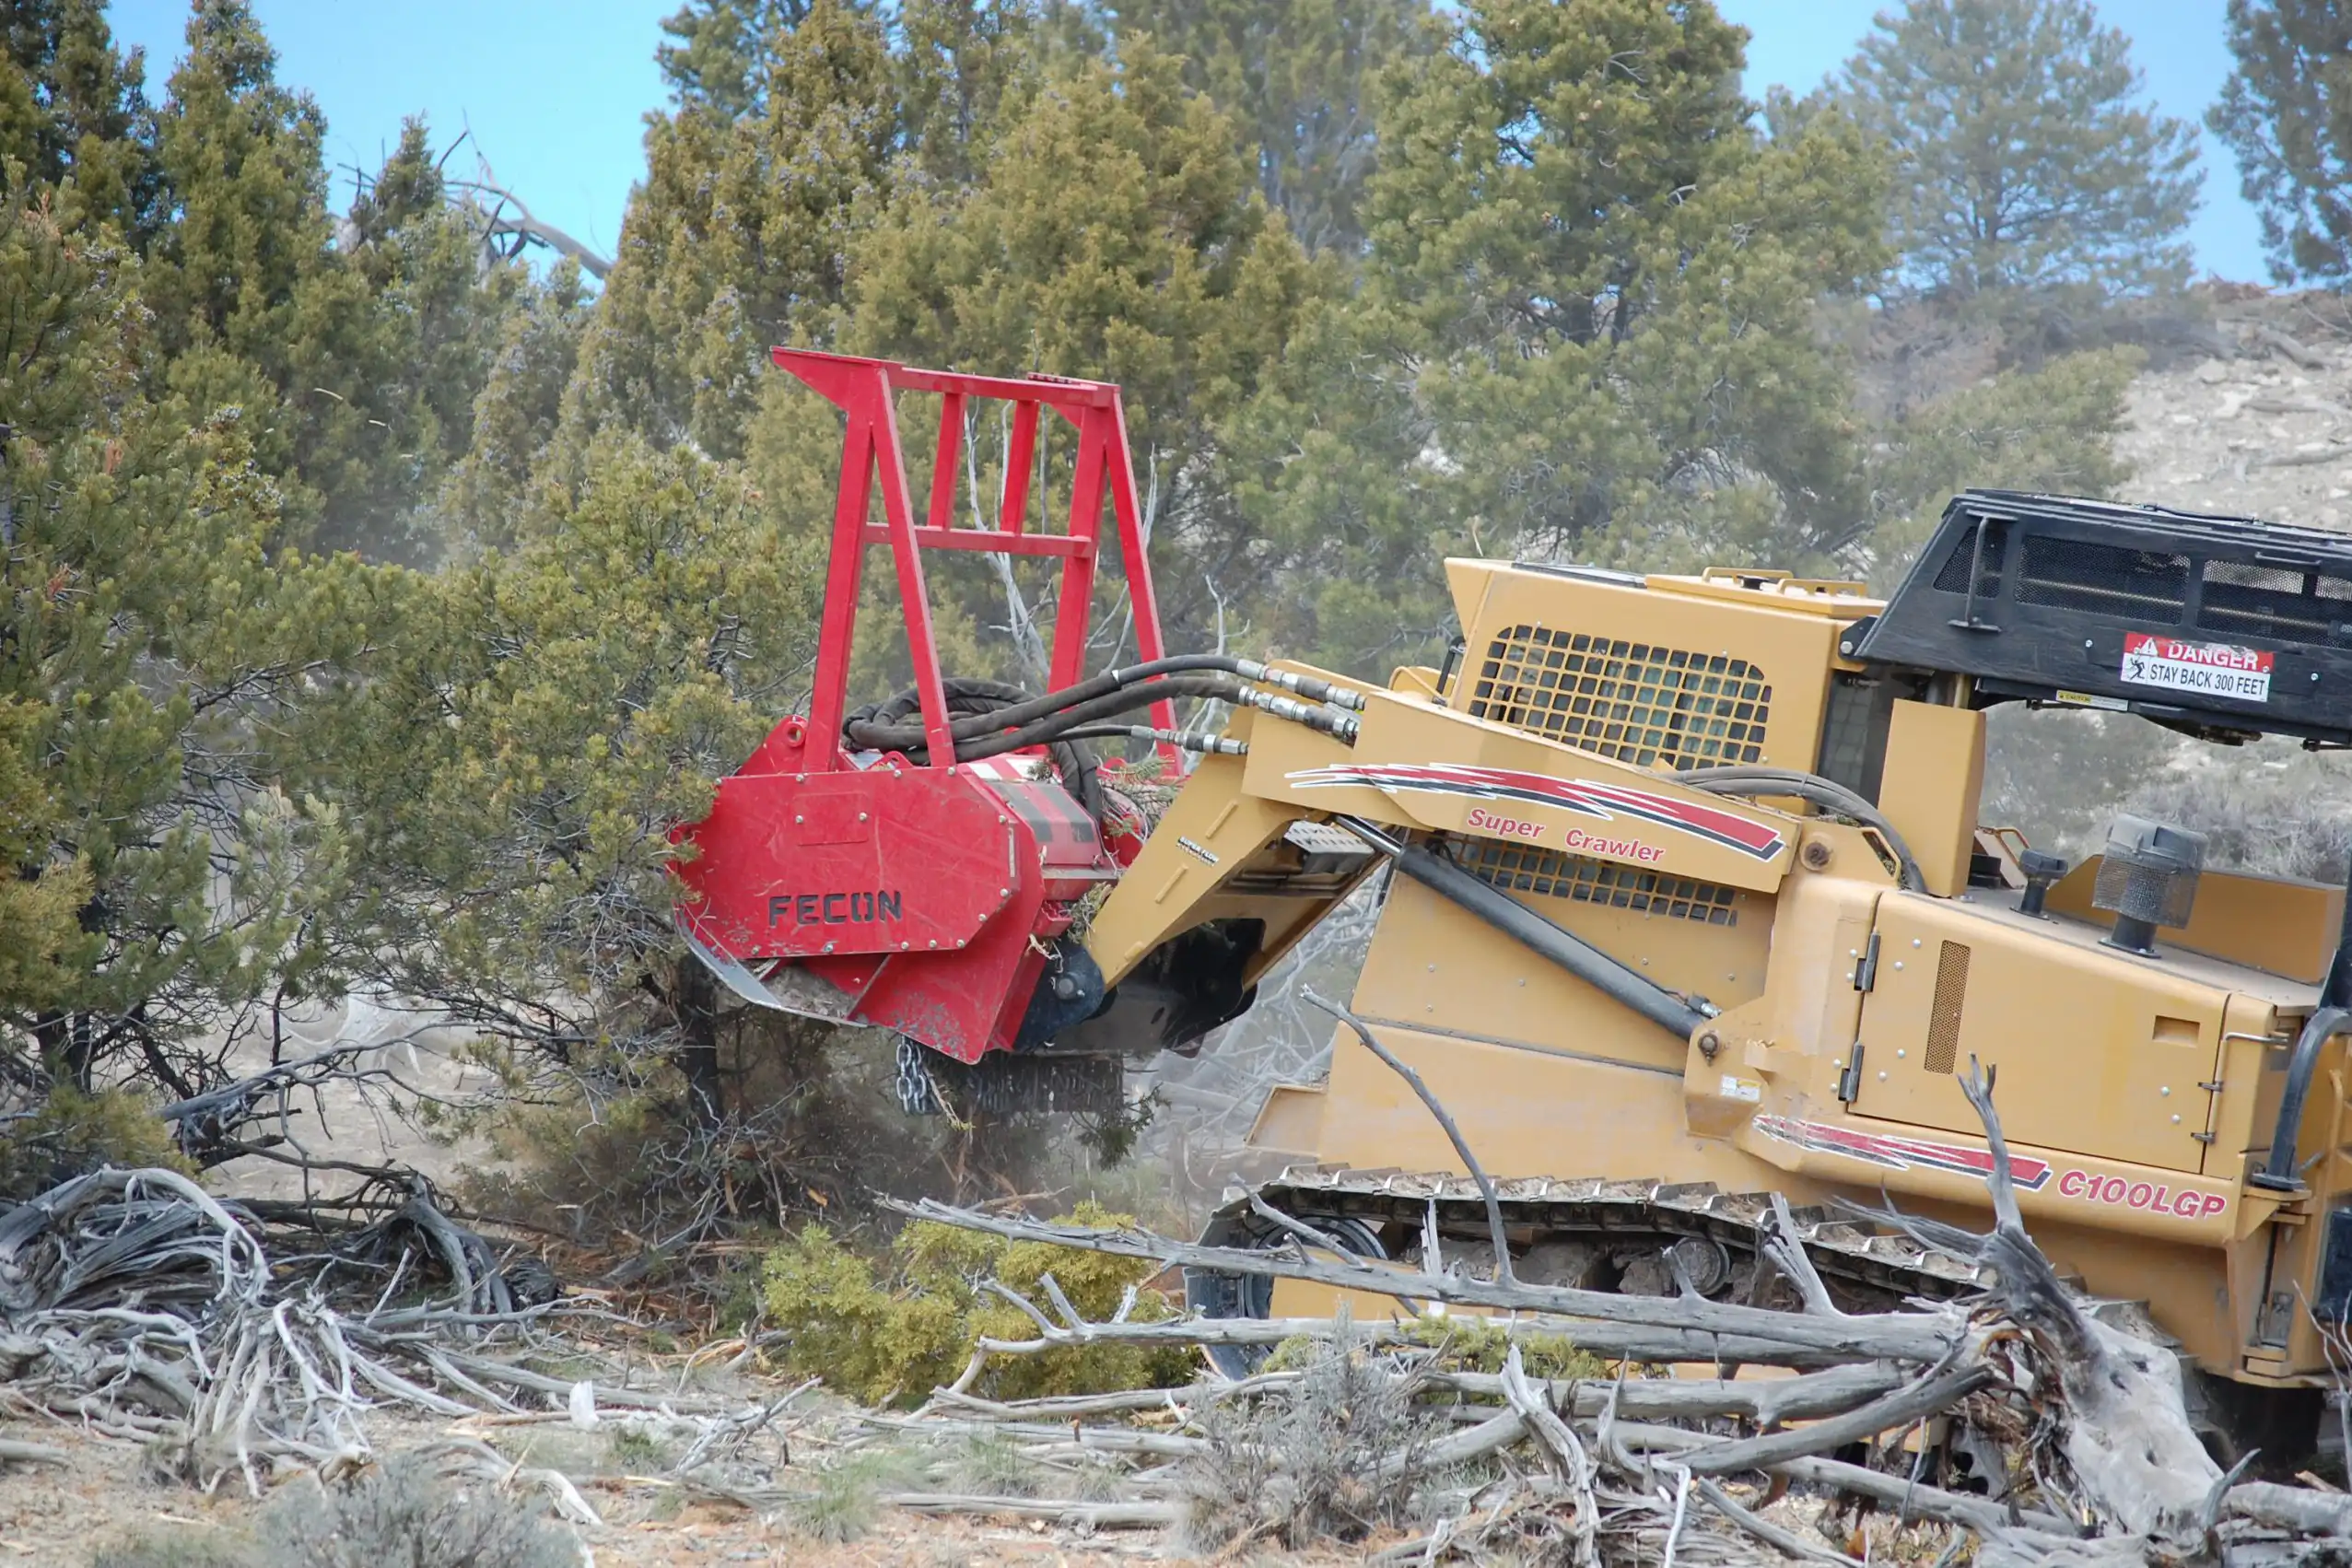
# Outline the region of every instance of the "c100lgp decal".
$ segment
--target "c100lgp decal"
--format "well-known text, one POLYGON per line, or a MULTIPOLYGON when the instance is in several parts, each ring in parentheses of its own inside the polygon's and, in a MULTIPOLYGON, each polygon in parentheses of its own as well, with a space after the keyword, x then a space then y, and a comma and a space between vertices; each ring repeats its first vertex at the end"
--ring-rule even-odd
MULTIPOLYGON (((1785 846, 1784 837, 1771 825, 1695 802, 1620 786, 1504 768, 1458 765, 1346 765, 1296 770, 1286 776, 1288 783, 1302 789, 1362 787, 1394 795, 1401 792, 1432 793, 1565 810, 1602 820, 1633 818, 1690 835, 1762 861, 1771 860, 1785 846)), ((1514 837, 1537 837, 1522 830, 1514 837)))

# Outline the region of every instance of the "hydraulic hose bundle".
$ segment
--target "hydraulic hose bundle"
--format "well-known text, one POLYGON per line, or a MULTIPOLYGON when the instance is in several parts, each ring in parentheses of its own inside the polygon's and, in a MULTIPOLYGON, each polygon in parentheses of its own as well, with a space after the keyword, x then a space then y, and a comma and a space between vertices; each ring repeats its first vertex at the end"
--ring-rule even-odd
POLYGON ((1676 782, 1705 792, 1734 797, 1784 797, 1802 799, 1843 816, 1878 834, 1896 860, 1900 884, 1910 891, 1923 891, 1926 885, 1922 872, 1903 838, 1884 813, 1856 791, 1822 777, 1796 770, 1749 765, 1727 765, 1684 770, 1673 776, 1676 782))
MULTIPOLYGON (((944 681, 957 761, 970 761, 1040 745, 1071 749, 1067 764, 1058 750, 1055 760, 1066 781, 1085 791, 1072 769, 1091 781, 1094 763, 1073 742, 1107 738, 1169 739, 1161 730, 1106 722, 1168 698, 1206 698, 1260 709, 1352 743, 1357 722, 1341 709, 1363 710, 1363 694, 1323 681, 1225 655, 1180 655, 1110 671, 1059 691, 1039 696, 1002 683, 954 676, 944 681), (1258 689, 1265 685, 1295 694, 1300 700, 1258 689)), ((910 688, 886 701, 851 713, 844 722, 844 738, 852 748, 901 752, 919 761, 929 761, 918 695, 910 688)))

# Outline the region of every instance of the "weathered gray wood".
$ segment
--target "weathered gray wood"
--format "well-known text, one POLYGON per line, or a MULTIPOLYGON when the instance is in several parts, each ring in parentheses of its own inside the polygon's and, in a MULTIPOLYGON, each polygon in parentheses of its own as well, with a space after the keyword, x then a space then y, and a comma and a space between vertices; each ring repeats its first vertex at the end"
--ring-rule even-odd
POLYGON ((919 1492, 881 1493, 876 1500, 883 1505, 919 1513, 1018 1517, 1101 1528, 1158 1527, 1176 1524, 1183 1516, 1180 1504, 1165 1502, 1089 1502, 1075 1500, 919 1492))
POLYGON ((1796 1559, 1826 1564, 1830 1568, 1866 1568, 1860 1561, 1808 1539, 1767 1520, 1737 1503, 1713 1480, 1696 1479, 1693 1487, 1700 1496, 1738 1528, 1796 1559))
MULTIPOLYGON (((1598 1358, 1650 1363, 1710 1363, 1828 1369, 1855 1363, 1856 1352, 1703 1331, 1587 1321, 1527 1314, 1507 1321, 1511 1333, 1559 1338, 1598 1358)), ((1293 1338, 1331 1339, 1345 1331, 1364 1336, 1369 1345, 1390 1346, 1428 1342, 1410 1328, 1397 1323, 1341 1325, 1334 1319, 1193 1319, 1144 1324, 1091 1324, 1077 1331, 1059 1327, 1035 1340, 980 1339, 976 1349, 985 1354, 1036 1354, 1072 1345, 1115 1340, 1139 1343, 1273 1346, 1293 1338)))
POLYGON ((1303 987, 1301 994, 1305 1000, 1347 1024, 1372 1054, 1405 1080, 1444 1129, 1463 1164, 1479 1187, 1487 1213, 1495 1280, 1505 1286, 1513 1281, 1507 1234, 1495 1188, 1455 1119, 1416 1071, 1379 1042, 1368 1025, 1350 1010, 1303 987))
MULTIPOLYGON (((1859 1315, 1831 1319, 1687 1297, 1650 1297, 1449 1275, 1441 1278, 1399 1270, 1393 1277, 1398 1298, 1539 1313, 1551 1316, 1688 1330, 1835 1352, 1839 1361, 1893 1359, 1935 1363, 1951 1351, 1965 1330, 1958 1313, 1917 1312, 1859 1315)), ((1140 1229, 1110 1229, 1051 1223, 1016 1215, 996 1215, 930 1200, 910 1204, 893 1201, 886 1205, 906 1214, 995 1235, 1218 1271, 1295 1279, 1356 1290, 1368 1288, 1364 1270, 1308 1258, 1180 1242, 1140 1229)))
MULTIPOLYGON (((1613 1398, 1618 1413, 1633 1420, 1667 1421, 1743 1417, 1769 1429, 1786 1422, 1834 1415, 1905 1387, 1907 1380, 1899 1368, 1885 1363, 1831 1368, 1793 1377, 1742 1379, 1632 1378, 1620 1385, 1576 1379, 1548 1379, 1551 1400, 1579 1420, 1596 1419, 1613 1398)), ((1503 1380, 1498 1375, 1433 1370, 1422 1374, 1429 1386, 1475 1395, 1503 1397, 1503 1380)))
POLYGON ((1719 1444, 1682 1455, 1678 1461, 1697 1475, 1725 1475, 1752 1469, 1765 1469, 1790 1458, 1820 1453, 1901 1428, 1947 1410, 1969 1394, 1997 1380, 1993 1369, 1980 1363, 1918 1382, 1859 1408, 1807 1425, 1747 1439, 1719 1444))
POLYGON ((2098 1321, 2083 1311, 2025 1230, 2015 1196, 2007 1145, 1994 1101, 1992 1075, 1973 1059, 1960 1085, 1983 1125, 1994 1164, 1989 1180, 1997 1223, 1978 1254, 1996 1270, 1999 1297, 2009 1316, 2028 1333, 2055 1369, 2065 1398, 2065 1452, 2084 1502, 2100 1520, 2128 1535, 2152 1535, 2197 1517, 2221 1473, 2188 1423, 2175 1357, 2098 1321))

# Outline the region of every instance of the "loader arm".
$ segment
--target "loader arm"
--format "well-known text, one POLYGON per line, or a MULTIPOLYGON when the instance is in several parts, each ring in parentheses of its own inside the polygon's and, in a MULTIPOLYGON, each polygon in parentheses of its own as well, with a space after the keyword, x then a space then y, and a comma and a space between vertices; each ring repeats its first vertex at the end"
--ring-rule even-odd
POLYGON ((1492 927, 1659 1021, 1705 1015, 1632 971, 1625 962, 1597 950, 1508 897, 1514 851, 1548 849, 1770 896, 1784 879, 1800 820, 1763 805, 1726 800, 1644 768, 1449 708, 1416 682, 1369 694, 1352 743, 1263 713, 1239 714, 1226 733, 1246 755, 1204 758, 1088 927, 1087 947, 1110 984, 1148 993, 1148 1010, 1128 996, 1086 1028, 1094 1040, 1156 1026, 1177 1047, 1244 1011, 1258 981, 1398 848, 1422 839, 1419 881, 1455 883, 1453 901, 1492 927))

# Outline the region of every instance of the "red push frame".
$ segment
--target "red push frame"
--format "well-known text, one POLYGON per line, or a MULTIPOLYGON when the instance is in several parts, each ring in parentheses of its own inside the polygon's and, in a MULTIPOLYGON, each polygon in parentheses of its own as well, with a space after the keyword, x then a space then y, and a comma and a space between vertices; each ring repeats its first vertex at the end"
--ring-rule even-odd
MULTIPOLYGON (((1048 689, 1060 691, 1082 679, 1106 492, 1115 514, 1141 661, 1164 655, 1118 387, 1110 383, 1040 376, 1000 378, 915 369, 892 361, 778 346, 770 350, 774 363, 840 407, 847 416, 810 720, 812 737, 838 737, 843 724, 865 550, 875 544, 890 546, 895 568, 910 658, 932 766, 950 766, 954 755, 921 556, 926 546, 1063 560, 1049 670, 1048 689), (1005 485, 996 527, 955 527, 956 471, 961 460, 965 410, 977 398, 1013 404, 1005 485), (1077 428, 1078 444, 1066 532, 1056 535, 1025 528, 1041 410, 1049 408, 1077 428), (895 392, 936 392, 942 399, 933 476, 923 524, 917 524, 897 425, 895 392), (883 521, 869 521, 876 479, 881 490, 883 521)), ((805 766, 828 771, 838 765, 837 745, 811 745, 805 766)), ((1151 709, 1154 724, 1174 728, 1173 705, 1164 698, 1151 709)))

